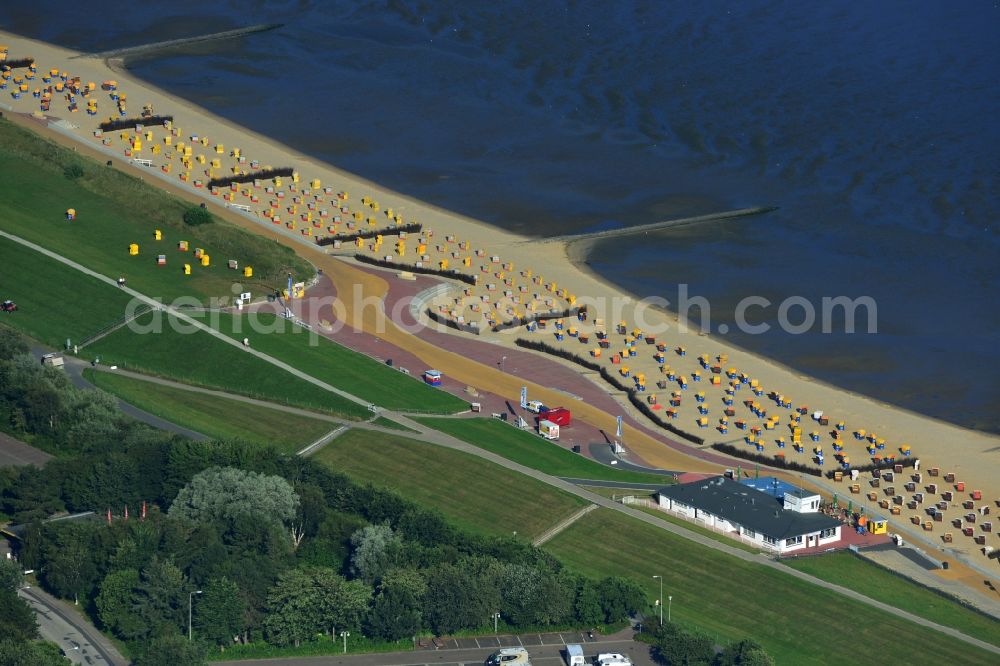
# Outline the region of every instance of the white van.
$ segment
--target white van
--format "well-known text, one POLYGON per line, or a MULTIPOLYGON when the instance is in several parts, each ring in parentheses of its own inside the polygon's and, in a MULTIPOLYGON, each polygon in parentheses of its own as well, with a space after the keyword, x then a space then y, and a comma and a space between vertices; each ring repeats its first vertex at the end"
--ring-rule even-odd
POLYGON ((503 648, 492 654, 485 662, 486 666, 531 666, 530 656, 525 648, 521 647, 511 647, 509 648, 503 648))
POLYGON ((566 660, 567 666, 586 666, 586 663, 582 646, 577 644, 566 644, 566 660))
POLYGON ((631 660, 623 655, 618 653, 603 653, 598 655, 595 661, 596 666, 633 666, 631 660))

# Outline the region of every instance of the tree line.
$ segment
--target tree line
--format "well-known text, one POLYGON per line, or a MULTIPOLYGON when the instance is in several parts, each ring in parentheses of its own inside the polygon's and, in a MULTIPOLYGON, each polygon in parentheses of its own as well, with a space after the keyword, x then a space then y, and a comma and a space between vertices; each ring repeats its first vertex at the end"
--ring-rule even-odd
POLYGON ((0 428, 57 454, 44 468, 0 469, 0 511, 25 527, 18 554, 21 568, 37 570, 40 583, 55 595, 79 604, 101 628, 128 644, 138 664, 200 664, 206 651, 249 642, 286 646, 333 638, 343 631, 377 641, 411 640, 414 636, 491 628, 495 612, 508 629, 570 626, 587 627, 623 621, 648 603, 636 582, 619 577, 592 579, 568 570, 544 551, 513 539, 470 534, 451 525, 438 512, 425 509, 390 491, 354 480, 317 463, 242 440, 196 442, 147 427, 124 416, 106 393, 74 389, 60 371, 44 367, 28 355, 23 339, 0 326, 0 428), (83 519, 45 522, 54 513, 94 511, 83 519), (189 604, 195 642, 187 641, 189 604))

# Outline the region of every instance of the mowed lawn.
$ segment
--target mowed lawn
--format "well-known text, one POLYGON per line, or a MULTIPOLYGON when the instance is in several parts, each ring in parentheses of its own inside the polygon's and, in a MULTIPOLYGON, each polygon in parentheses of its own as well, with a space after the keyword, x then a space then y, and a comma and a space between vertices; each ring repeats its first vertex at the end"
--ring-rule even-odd
POLYGON ((641 583, 652 603, 659 596, 659 582, 651 576, 662 575, 664 596, 672 595, 672 617, 675 622, 708 633, 718 644, 750 636, 765 647, 779 664, 939 664, 943 663, 996 664, 996 655, 917 625, 760 564, 745 561, 705 547, 612 510, 598 509, 583 517, 542 547, 575 571, 595 576, 624 575, 641 583))
POLYGON ((342 435, 316 453, 314 457, 335 470, 342 471, 357 479, 388 488, 421 505, 438 509, 457 526, 477 533, 509 535, 516 531, 519 538, 533 538, 585 505, 584 500, 469 454, 404 437, 354 429, 342 435))
POLYGON ((394 410, 408 410, 440 414, 457 412, 468 408, 468 403, 444 391, 430 387, 421 381, 296 325, 272 313, 259 313, 238 317, 223 313, 213 313, 211 325, 221 332, 239 341, 248 336, 253 347, 321 380, 377 405, 394 410))
POLYGON ((563 448, 530 432, 520 430, 497 420, 484 418, 454 419, 419 417, 414 419, 428 426, 523 465, 554 476, 622 482, 669 484, 675 481, 669 476, 620 470, 607 466, 563 448))
POLYGON ((30 337, 57 348, 62 348, 68 338, 76 343, 122 317, 131 298, 115 287, 99 281, 44 255, 5 238, 0 238, 0 300, 14 300, 20 309, 13 313, 0 313, 0 322, 7 324, 30 337))
POLYGON ((82 350, 80 354, 90 358, 100 357, 103 365, 117 365, 126 369, 266 400, 315 410, 354 419, 360 419, 371 415, 365 407, 314 385, 207 333, 158 311, 140 317, 131 325, 122 328, 82 350), (162 323, 155 332, 141 332, 152 328, 157 317, 162 323))
POLYGON ((853 554, 843 551, 814 557, 785 559, 784 564, 798 570, 857 591, 876 600, 893 605, 930 620, 959 630, 966 634, 1000 646, 1000 621, 983 615, 933 591, 908 581, 877 565, 853 554))
POLYGON ((0 180, 3 184, 3 195, 0 199, 0 228, 54 250, 109 277, 126 276, 129 285, 149 295, 171 299, 182 296, 233 298, 232 283, 239 282, 256 295, 271 292, 285 281, 287 272, 306 280, 314 273, 310 264, 279 243, 257 236, 217 219, 215 223, 192 228, 183 222, 183 211, 192 205, 163 191, 152 174, 145 176, 150 185, 118 167, 111 167, 60 146, 0 118, 0 180), (254 278, 244 279, 241 272, 227 269, 229 258, 254 267, 254 278), (211 266, 204 267, 191 255, 196 247, 204 248, 211 258, 211 266), (73 180, 64 176, 64 167, 74 164, 82 168, 83 176, 73 180), (190 252, 178 252, 178 241, 189 240, 190 252), (68 222, 65 212, 69 207, 77 210, 77 219, 68 222), (139 256, 129 256, 129 244, 139 244, 139 256), (191 263, 193 271, 189 277, 182 274, 183 263, 191 263), (156 257, 163 253, 167 258, 166 266, 157 266, 156 257), (156 228, 162 231, 162 241, 153 240, 156 228))
POLYGON ((285 452, 294 453, 336 428, 336 424, 302 417, 238 401, 161 385, 112 373, 87 369, 85 373, 86 378, 100 388, 113 394, 131 404, 166 420, 218 439, 236 438, 271 445, 285 452))

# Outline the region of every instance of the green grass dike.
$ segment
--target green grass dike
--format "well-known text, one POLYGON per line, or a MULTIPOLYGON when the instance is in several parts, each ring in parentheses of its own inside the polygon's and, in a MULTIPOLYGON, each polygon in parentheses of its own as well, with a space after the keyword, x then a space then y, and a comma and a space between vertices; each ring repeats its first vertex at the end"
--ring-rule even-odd
POLYGON ((431 387, 415 377, 404 374, 393 368, 305 329, 271 313, 260 312, 251 315, 235 316, 225 313, 215 313, 200 318, 217 330, 237 340, 248 337, 254 348, 330 384, 387 409, 438 414, 454 413, 468 408, 468 403, 442 390, 431 387))
MULTIPOLYGON (((131 297, 118 289, 5 238, 0 238, 0 300, 14 300, 19 310, 13 313, 0 313, 0 322, 14 328, 29 337, 57 348, 62 348, 68 338, 76 343, 123 316, 131 297)), ((0 226, 4 216, 0 212, 0 226)), ((0 208, 3 200, 0 196, 0 208)))
POLYGON ((518 538, 531 539, 584 506, 584 500, 535 480, 469 454, 408 438, 371 431, 349 430, 312 456, 318 461, 361 481, 388 488, 421 505, 439 510, 458 527, 480 534, 509 535, 516 531, 518 538))
POLYGON ((113 373, 87 369, 84 373, 86 378, 98 387, 145 411, 215 439, 240 439, 273 446, 286 453, 295 453, 337 427, 336 423, 312 419, 235 400, 158 384, 113 373))
POLYGON ((451 435, 468 443, 526 466, 554 476, 573 478, 666 485, 675 482, 672 476, 615 469, 573 452, 556 443, 548 441, 530 432, 523 431, 494 419, 483 418, 455 419, 415 417, 418 422, 451 435))
POLYGON ((214 218, 215 223, 192 227, 184 223, 182 213, 192 205, 155 186, 158 179, 151 175, 145 180, 72 151, 0 118, 0 181, 3 185, 3 195, 0 199, 0 229, 13 233, 74 260, 113 279, 124 275, 129 285, 150 296, 171 300, 181 296, 193 296, 201 300, 216 297, 232 300, 234 282, 258 296, 286 283, 288 271, 298 279, 307 280, 315 273, 311 265, 287 247, 214 218), (194 248, 203 248, 211 259, 211 266, 203 267, 193 256, 194 248), (70 177, 63 171, 74 164, 83 171, 80 177, 70 177), (68 221, 64 213, 70 208, 77 210, 76 220, 68 221), (238 260, 240 271, 231 270, 226 266, 229 259, 238 260), (243 266, 253 267, 254 278, 243 278, 243 266), (139 255, 130 257, 129 244, 139 244, 139 255), (189 241, 189 252, 178 251, 178 242, 189 241), (183 275, 183 263, 192 264, 192 275, 183 275), (156 260, 161 253, 167 257, 166 266, 158 266, 156 260), (154 241, 154 230, 162 231, 162 240, 154 241))
POLYGON ((659 598, 659 583, 652 575, 663 576, 663 596, 672 595, 671 616, 674 622, 706 633, 721 645, 750 635, 763 646, 779 664, 996 664, 996 655, 771 568, 715 551, 625 515, 601 508, 582 517, 542 547, 575 571, 594 576, 623 575, 641 582, 651 600, 659 598))
POLYGON ((1000 621, 965 605, 951 597, 913 582, 893 572, 850 552, 842 551, 811 557, 783 559, 785 565, 816 577, 854 590, 871 598, 897 607, 934 622, 957 629, 968 635, 1000 646, 1000 621))
POLYGON ((203 331, 160 312, 153 312, 136 319, 133 324, 117 330, 81 351, 81 355, 91 359, 99 357, 103 365, 116 365, 125 369, 201 386, 358 420, 371 416, 366 407, 316 386, 203 331))

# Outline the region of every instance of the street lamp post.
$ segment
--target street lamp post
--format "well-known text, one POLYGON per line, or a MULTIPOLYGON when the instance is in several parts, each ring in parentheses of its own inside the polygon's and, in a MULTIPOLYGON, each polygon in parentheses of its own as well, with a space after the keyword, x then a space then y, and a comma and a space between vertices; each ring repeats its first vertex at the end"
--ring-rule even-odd
MULTIPOLYGON (((663 586, 663 579, 661 575, 654 575, 653 578, 655 579, 659 579, 660 585, 660 592, 658 601, 659 611, 659 623, 661 627, 663 625, 662 610, 663 586)), ((668 614, 668 622, 669 620, 669 612, 668 614)))
POLYGON ((668 624, 671 620, 671 615, 672 599, 672 595, 668 595, 668 624))
POLYGON ((197 590, 189 593, 189 622, 188 624, 189 642, 192 641, 193 634, 192 627, 192 603, 194 594, 200 595, 204 592, 201 590, 197 590))
POLYGON ((507 358, 507 356, 505 355, 501 357, 499 364, 501 372, 504 372, 504 364, 507 358))
POLYGON ((498 633, 498 618, 500 617, 500 613, 497 611, 492 614, 492 618, 494 621, 494 634, 498 633))
POLYGON ((344 642, 343 652, 346 654, 347 648, 347 638, 350 636, 350 632, 346 631, 339 632, 344 642))

